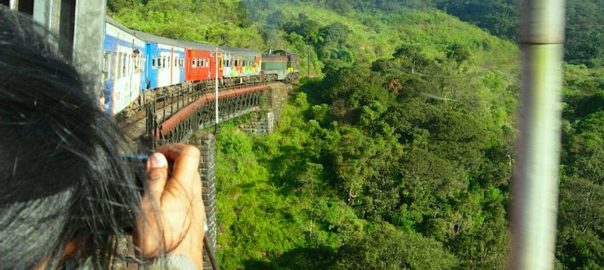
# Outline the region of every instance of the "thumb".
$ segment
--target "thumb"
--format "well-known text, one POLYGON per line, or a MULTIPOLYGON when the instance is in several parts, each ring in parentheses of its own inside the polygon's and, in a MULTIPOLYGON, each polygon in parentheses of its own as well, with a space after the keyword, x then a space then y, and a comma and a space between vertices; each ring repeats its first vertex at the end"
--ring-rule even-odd
POLYGON ((150 195, 152 199, 159 203, 162 194, 168 177, 168 162, 166 158, 163 154, 159 153, 153 153, 149 158, 147 162, 148 184, 148 190, 146 191, 147 195, 150 195))

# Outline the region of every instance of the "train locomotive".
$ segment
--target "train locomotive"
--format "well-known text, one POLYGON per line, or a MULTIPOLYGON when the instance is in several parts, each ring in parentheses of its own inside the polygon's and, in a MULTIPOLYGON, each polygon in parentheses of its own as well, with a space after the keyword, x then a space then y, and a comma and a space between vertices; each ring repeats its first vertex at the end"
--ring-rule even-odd
POLYGON ((116 115, 123 111, 132 104, 140 103, 140 97, 148 91, 155 91, 187 83, 209 83, 219 80, 220 84, 224 86, 274 81, 295 82, 298 78, 298 63, 297 58, 294 54, 283 51, 270 51, 264 54, 255 49, 226 47, 194 42, 175 40, 129 29, 113 19, 106 17, 105 22, 105 31, 103 47, 103 82, 104 88, 102 93, 103 109, 107 115, 116 115))

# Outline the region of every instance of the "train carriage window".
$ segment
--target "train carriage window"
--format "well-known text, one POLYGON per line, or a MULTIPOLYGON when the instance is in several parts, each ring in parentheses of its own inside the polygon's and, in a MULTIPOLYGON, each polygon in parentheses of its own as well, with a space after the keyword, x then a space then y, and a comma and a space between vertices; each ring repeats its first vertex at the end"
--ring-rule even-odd
POLYGON ((118 51, 116 60, 118 63, 118 65, 116 73, 116 78, 118 79, 122 77, 123 62, 122 57, 122 53, 119 53, 118 51))
POLYGON ((122 77, 125 77, 127 72, 127 55, 124 53, 122 53, 122 63, 123 61, 122 68, 122 77))
POLYGON ((118 78, 122 78, 123 76, 123 71, 125 63, 124 64, 123 57, 123 53, 118 53, 119 68, 118 73, 118 78))
POLYGON ((138 55, 135 55, 131 57, 130 60, 132 64, 132 72, 136 72, 136 71, 138 68, 138 55))
POLYGON ((109 79, 110 70, 111 52, 107 51, 104 53, 103 64, 103 79, 104 81, 108 79, 109 79))
POLYGON ((183 68, 184 66, 184 59, 181 58, 180 61, 180 67, 183 68))
POLYGON ((112 79, 116 79, 117 77, 117 73, 118 69, 116 67, 118 61, 117 60, 117 53, 115 52, 111 52, 110 61, 110 70, 112 79))
POLYGON ((166 67, 166 58, 164 55, 162 58, 162 62, 161 67, 164 68, 166 67))
POLYGON ((116 79, 122 78, 121 77, 121 72, 123 63, 122 62, 122 53, 117 53, 117 57, 116 60, 118 64, 116 75, 116 79))
POLYGON ((234 66, 237 67, 238 67, 238 60, 237 58, 234 62, 234 66))
POLYGON ((196 60, 194 59, 192 59, 191 64, 191 65, 194 69, 196 66, 196 60))
POLYGON ((156 68, 157 66, 157 58, 154 57, 152 60, 152 68, 156 68))

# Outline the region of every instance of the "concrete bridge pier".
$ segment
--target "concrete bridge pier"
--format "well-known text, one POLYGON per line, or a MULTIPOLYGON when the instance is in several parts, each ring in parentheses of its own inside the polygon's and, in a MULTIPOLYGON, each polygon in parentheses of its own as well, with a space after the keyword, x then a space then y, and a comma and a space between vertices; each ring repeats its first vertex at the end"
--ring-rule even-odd
POLYGON ((275 113, 271 110, 263 110, 261 111, 253 112, 250 120, 242 124, 238 127, 245 132, 256 134, 267 134, 273 132, 275 129, 276 124, 275 113))

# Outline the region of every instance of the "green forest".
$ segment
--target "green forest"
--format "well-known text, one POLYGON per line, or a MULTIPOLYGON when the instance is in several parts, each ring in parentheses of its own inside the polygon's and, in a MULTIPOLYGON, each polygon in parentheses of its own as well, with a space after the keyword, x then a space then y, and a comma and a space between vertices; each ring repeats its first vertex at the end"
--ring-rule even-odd
MULTIPOLYGON (((221 125, 217 139, 218 231, 218 258, 222 269, 505 269, 510 245, 510 183, 514 162, 518 115, 520 52, 515 42, 518 16, 516 1, 396 0, 291 0, 108 0, 108 14, 129 27, 172 38, 230 46, 290 50, 300 55, 302 78, 280 118, 277 131, 267 135, 250 135, 239 130, 237 121, 221 125)), ((604 2, 600 0, 568 0, 563 95, 563 115, 556 269, 604 269, 604 61, 604 2)))

